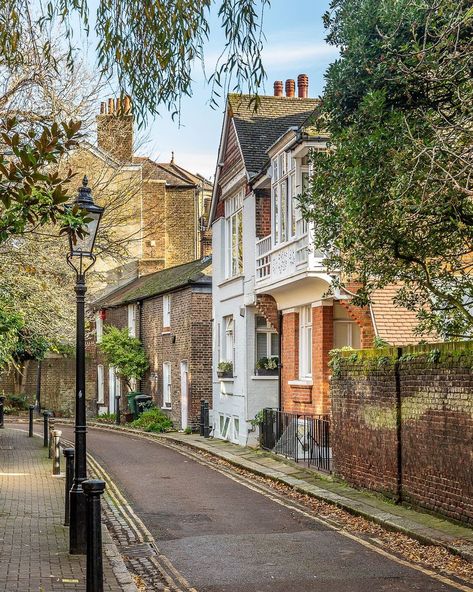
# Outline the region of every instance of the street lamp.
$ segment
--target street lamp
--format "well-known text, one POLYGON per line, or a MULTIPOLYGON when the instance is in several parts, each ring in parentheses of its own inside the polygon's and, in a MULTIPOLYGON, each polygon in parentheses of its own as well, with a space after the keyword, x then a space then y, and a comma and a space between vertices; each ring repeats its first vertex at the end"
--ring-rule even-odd
POLYGON ((71 235, 69 239, 69 252, 67 256, 68 265, 76 272, 76 352, 75 451, 74 476, 72 487, 70 491, 70 518, 69 549, 71 554, 86 554, 86 496, 82 487, 83 481, 87 479, 86 436, 85 362, 85 297, 86 291, 85 274, 94 264, 96 259, 93 254, 93 250, 98 228, 104 209, 94 204, 86 175, 74 202, 70 207, 78 206, 81 210, 86 212, 86 233, 83 238, 74 240, 71 235))

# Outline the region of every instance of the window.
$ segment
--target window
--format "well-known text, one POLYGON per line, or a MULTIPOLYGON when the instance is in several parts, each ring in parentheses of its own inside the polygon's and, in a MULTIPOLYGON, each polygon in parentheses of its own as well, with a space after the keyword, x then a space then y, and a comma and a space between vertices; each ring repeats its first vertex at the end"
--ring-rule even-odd
POLYGON ((128 327, 130 336, 135 337, 137 337, 137 305, 135 304, 132 304, 128 305, 128 327))
POLYGON ((262 358, 267 357, 279 357, 279 339, 278 335, 263 316, 256 316, 256 362, 262 358))
POLYGON ((220 414, 219 419, 219 425, 220 435, 223 439, 227 439, 230 423, 230 419, 229 417, 224 415, 225 414, 220 414))
POLYGON ((309 379, 312 375, 312 310, 310 305, 308 306, 304 306, 299 309, 299 373, 301 379, 309 379))
POLYGON ((165 328, 169 328, 171 325, 171 295, 164 295, 163 298, 163 329, 165 328))
POLYGON ((223 343, 223 353, 222 351, 224 361, 230 361, 234 364, 234 320, 233 316, 224 317, 224 331, 225 331, 223 343))
POLYGON ((163 408, 171 408, 172 405, 171 400, 171 363, 166 361, 163 365, 163 408))
POLYGON ((225 276, 229 278, 239 274, 243 269, 243 223, 242 219, 243 193, 242 191, 235 196, 225 201, 225 276))
POLYGON ((104 366, 102 365, 98 365, 97 368, 97 403, 99 404, 103 404, 104 402, 104 366))
POLYGON ((233 419, 233 428, 234 426, 233 435, 233 441, 238 442, 239 442, 240 425, 239 418, 235 417, 233 419))
POLYGON ((286 241, 295 236, 296 228, 295 219, 296 211, 296 207, 294 203, 295 191, 295 161, 288 153, 284 153, 273 159, 272 194, 272 209, 273 241, 275 245, 286 241))
POLYGON ((356 349, 360 349, 360 329, 358 325, 350 316, 347 310, 341 305, 335 302, 333 311, 334 315, 334 348, 336 349, 348 346, 356 349))
POLYGON ((101 342, 103 334, 103 320, 102 311, 98 311, 95 316, 96 336, 96 342, 99 343, 101 342))

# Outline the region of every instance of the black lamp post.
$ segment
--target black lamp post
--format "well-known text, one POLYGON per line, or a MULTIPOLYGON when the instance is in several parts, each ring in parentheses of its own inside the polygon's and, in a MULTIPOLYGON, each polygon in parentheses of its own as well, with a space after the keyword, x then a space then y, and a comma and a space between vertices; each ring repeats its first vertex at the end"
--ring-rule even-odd
POLYGON ((67 256, 67 262, 74 270, 76 274, 76 287, 75 285, 77 311, 76 338, 76 385, 75 414, 75 452, 74 475, 73 483, 70 492, 70 526, 69 549, 71 554, 86 554, 86 498, 82 486, 83 481, 87 479, 86 438, 86 409, 85 386, 85 296, 86 292, 85 273, 95 264, 95 258, 93 250, 99 224, 104 209, 94 204, 86 175, 84 176, 82 184, 78 191, 77 197, 71 207, 77 206, 87 214, 87 234, 81 239, 74 240, 70 237, 70 250, 67 256))

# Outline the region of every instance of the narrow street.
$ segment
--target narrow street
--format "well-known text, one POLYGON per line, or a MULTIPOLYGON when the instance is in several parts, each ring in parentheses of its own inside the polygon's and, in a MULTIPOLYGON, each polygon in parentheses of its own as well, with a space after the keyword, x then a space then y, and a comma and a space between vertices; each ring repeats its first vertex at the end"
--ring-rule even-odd
MULTIPOLYGON (((97 430, 88 429, 88 450, 109 474, 128 501, 131 507, 153 536, 160 551, 198 592, 241 592, 245 591, 298 592, 315 591, 334 592, 391 591, 396 592, 470 590, 467 586, 449 584, 392 559, 312 518, 288 504, 284 506, 251 488, 160 444, 135 437, 97 430)), ((73 440, 72 427, 61 426, 65 438, 73 440)))

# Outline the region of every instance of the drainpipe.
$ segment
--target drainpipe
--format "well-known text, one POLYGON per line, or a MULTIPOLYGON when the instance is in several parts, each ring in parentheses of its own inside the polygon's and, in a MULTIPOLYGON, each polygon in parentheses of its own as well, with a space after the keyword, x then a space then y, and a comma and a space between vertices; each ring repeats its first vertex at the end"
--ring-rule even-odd
POLYGON ((283 368, 282 361, 282 345, 283 323, 283 316, 282 311, 278 311, 279 323, 278 343, 279 347, 279 356, 278 379, 278 409, 282 412, 282 366, 283 368))
MULTIPOLYGON (((144 302, 140 301, 137 303, 138 321, 138 337, 140 341, 141 343, 142 341, 143 327, 143 320, 142 307, 143 303, 144 302)), ((141 377, 138 383, 138 391, 142 393, 143 393, 143 380, 141 377)))
POLYGON ((403 487, 402 478, 402 405, 401 392, 400 375, 399 360, 402 355, 402 347, 397 347, 397 359, 394 366, 395 376, 396 400, 396 441, 397 469, 396 498, 395 500, 397 504, 402 503, 402 485, 403 487))

